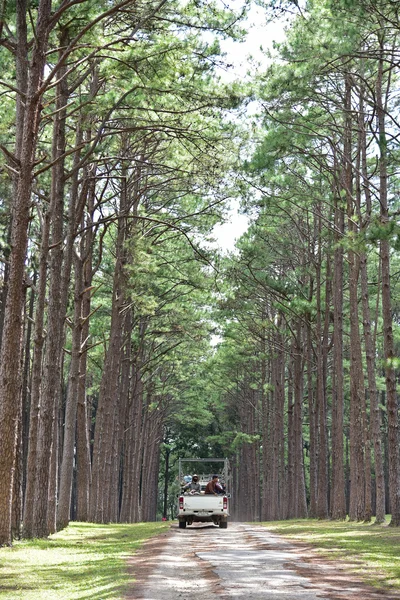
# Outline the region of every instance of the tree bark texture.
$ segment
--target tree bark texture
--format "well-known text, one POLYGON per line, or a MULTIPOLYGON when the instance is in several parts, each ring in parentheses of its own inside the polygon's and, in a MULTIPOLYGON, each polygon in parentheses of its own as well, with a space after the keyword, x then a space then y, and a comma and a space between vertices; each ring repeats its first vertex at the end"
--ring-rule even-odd
POLYGON ((124 330, 126 281, 125 268, 125 251, 124 246, 126 235, 128 205, 126 183, 123 183, 120 198, 120 205, 118 225, 118 236, 116 248, 116 263, 113 282, 112 308, 110 338, 107 350, 100 390, 97 412, 92 465, 92 481, 90 495, 90 519, 95 522, 103 523, 111 520, 111 514, 112 474, 116 467, 112 460, 113 456, 113 447, 119 424, 116 421, 118 397, 118 388, 121 364, 122 350, 122 331, 124 330))
MULTIPOLYGON (((16 193, 13 201, 12 212, 10 267, 7 298, 5 307, 0 370, 0 476, 4 491, 0 499, 0 545, 11 544, 11 519, 13 480, 15 466, 18 422, 20 398, 20 365, 23 304, 24 267, 27 244, 33 169, 41 108, 41 98, 38 92, 43 76, 47 46, 49 22, 51 13, 51 0, 40 0, 38 7, 38 16, 36 26, 36 35, 31 54, 30 68, 26 90, 24 117, 18 125, 21 129, 17 132, 22 144, 19 157, 20 167, 16 184, 16 193)), ((26 4, 20 1, 17 6, 18 30, 17 35, 26 40, 26 4)))
MULTIPOLYGON (((89 184, 87 205, 88 221, 88 229, 81 241, 81 260, 78 266, 83 269, 82 314, 81 335, 78 389, 77 413, 76 450, 77 473, 76 478, 76 517, 78 521, 87 521, 89 517, 89 500, 91 477, 91 466, 87 397, 86 391, 87 377, 87 355, 89 335, 89 322, 91 310, 91 290, 93 274, 92 262, 93 258, 93 232, 91 226, 93 221, 95 190, 95 179, 93 175, 89 184)), ((91 173, 95 174, 95 168, 91 173)))
POLYGON ((327 425, 327 415, 325 378, 324 367, 325 342, 323 334, 322 321, 322 301, 321 294, 322 284, 321 267, 322 263, 321 232, 322 223, 321 206, 318 206, 318 243, 316 271, 316 309, 317 313, 316 320, 316 417, 317 438, 316 440, 317 447, 316 451, 317 455, 317 493, 316 516, 321 519, 327 518, 328 514, 328 470, 327 425))
POLYGON ((363 412, 365 393, 364 387, 361 342, 359 326, 358 299, 359 258, 352 246, 357 235, 356 214, 353 196, 352 129, 353 124, 351 115, 352 103, 352 86, 349 76, 345 76, 345 81, 343 162, 343 188, 346 196, 348 227, 350 237, 347 257, 349 268, 350 352, 350 488, 350 496, 349 519, 359 521, 364 518, 365 486, 365 474, 363 424, 363 412))
POLYGON ((35 316, 34 349, 33 347, 31 394, 31 398, 29 424, 29 435, 27 465, 27 471, 23 523, 23 533, 24 537, 29 538, 33 536, 33 515, 35 480, 36 476, 37 444, 39 420, 40 386, 42 371, 42 364, 43 350, 45 338, 44 327, 44 315, 46 295, 47 266, 49 239, 49 226, 50 222, 49 213, 47 213, 43 216, 42 223, 42 237, 40 254, 38 283, 35 316))
MULTIPOLYGON (((388 238, 384 236, 380 243, 380 255, 382 274, 382 308, 387 400, 388 422, 389 485, 390 495, 391 526, 400 526, 400 482, 398 418, 398 408, 396 388, 396 376, 393 361, 395 354, 393 334, 391 299, 390 266, 390 247, 388 238)), ((380 153, 379 162, 379 171, 380 187, 379 194, 381 210, 380 214, 381 224, 386 227, 389 221, 388 209, 387 174, 387 147, 385 113, 385 107, 383 101, 383 75, 385 62, 384 31, 380 35, 381 50, 376 88, 379 146, 380 153)))
POLYGON ((50 486, 51 460, 52 453, 59 451, 55 446, 57 439, 53 439, 55 416, 58 412, 61 395, 61 369, 65 304, 62 299, 62 277, 64 230, 64 162, 62 158, 65 151, 66 107, 68 96, 67 80, 62 78, 57 86, 57 111, 54 117, 52 150, 53 164, 51 172, 50 227, 49 289, 47 332, 40 403, 36 466, 36 475, 33 512, 33 536, 43 537, 49 534, 49 524, 48 519, 50 486))
POLYGON ((333 351, 334 355, 333 366, 332 415, 332 478, 331 515, 332 519, 342 520, 346 518, 345 480, 344 473, 344 439, 343 435, 344 417, 344 385, 343 362, 343 248, 341 243, 344 233, 344 215, 337 192, 336 194, 335 207, 335 237, 333 299, 334 322, 333 341, 333 351))
MULTIPOLYGON (((366 252, 360 252, 360 272, 362 307, 364 343, 365 349, 370 410, 371 436, 374 451, 375 475, 375 485, 376 489, 375 500, 376 507, 375 522, 379 524, 384 522, 386 513, 385 482, 382 445, 381 440, 381 420, 376 379, 376 346, 375 337, 372 330, 371 317, 369 302, 368 277, 368 265, 366 252)), ((361 209, 359 215, 359 219, 365 229, 370 221, 372 204, 370 185, 368 177, 367 160, 366 133, 363 96, 361 91, 360 104, 361 160, 362 182, 365 198, 366 218, 362 220, 361 209)), ((375 322, 379 321, 375 316, 375 322)))

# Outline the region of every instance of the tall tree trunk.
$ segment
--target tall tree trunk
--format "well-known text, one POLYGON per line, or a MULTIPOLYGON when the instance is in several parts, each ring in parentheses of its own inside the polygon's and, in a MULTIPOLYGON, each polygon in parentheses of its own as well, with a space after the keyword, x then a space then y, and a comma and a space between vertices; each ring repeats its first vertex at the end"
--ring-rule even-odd
POLYGON ((48 211, 42 219, 41 246, 39 266, 39 271, 37 295, 35 315, 35 322, 34 343, 32 365, 31 399, 29 423, 29 437, 27 463, 27 476, 25 494, 23 522, 23 536, 30 539, 33 535, 33 514, 36 467, 39 409, 40 399, 40 386, 42 371, 42 364, 43 350, 45 338, 44 329, 44 315, 46 295, 47 267, 49 240, 49 231, 50 217, 48 211))
POLYGON ((298 322, 295 343, 294 368, 294 412, 293 416, 294 426, 294 454, 295 458, 294 465, 294 478, 295 484, 294 489, 295 501, 294 505, 295 511, 294 518, 307 518, 307 509, 305 485, 303 451, 303 436, 302 427, 303 425, 302 412, 304 385, 303 335, 302 323, 298 322))
POLYGON ((141 436, 140 437, 139 429, 141 425, 141 385, 139 371, 131 357, 129 365, 130 371, 130 386, 128 395, 129 403, 124 431, 124 450, 121 505, 120 518, 121 522, 134 522, 136 512, 134 507, 138 501, 138 491, 136 484, 134 473, 135 469, 135 461, 138 454, 137 445, 141 436))
POLYGON ((116 425, 115 421, 117 396, 122 354, 122 336, 124 317, 126 280, 125 271, 126 251, 124 247, 127 224, 126 220, 128 208, 126 180, 123 176, 123 184, 121 189, 119 217, 118 222, 118 235, 116 249, 116 263, 113 284, 112 309, 110 337, 101 383, 96 419, 95 435, 93 451, 92 474, 92 483, 90 495, 90 519, 95 522, 109 522, 111 514, 110 496, 111 492, 112 462, 114 440, 116 433, 116 425))
POLYGON ((351 236, 348 249, 349 281, 350 336, 350 478, 351 482, 350 489, 350 501, 349 516, 351 520, 360 520, 364 519, 365 491, 365 472, 363 426, 363 408, 365 394, 363 376, 361 341, 359 327, 358 299, 359 259, 352 246, 358 233, 354 208, 353 191, 352 140, 351 96, 352 92, 350 77, 346 74, 345 83, 345 100, 344 104, 345 116, 343 154, 343 188, 346 194, 348 225, 348 230, 351 236))
MULTIPOLYGON (((13 478, 15 465, 18 417, 20 409, 20 364, 23 303, 24 294, 23 283, 31 198, 32 178, 40 116, 42 106, 41 97, 38 92, 43 76, 49 31, 48 25, 51 13, 51 0, 39 0, 38 15, 36 26, 36 34, 31 54, 30 68, 26 90, 24 117, 17 125, 17 137, 22 141, 19 156, 20 167, 12 209, 11 244, 9 282, 4 317, 4 323, 1 353, 0 378, 0 476, 4 492, 0 495, 0 545, 11 544, 11 521, 13 478)), ((17 5, 17 42, 26 44, 26 3, 22 0, 17 5)))
MULTIPOLYGON (((365 487, 364 494, 364 522, 370 522, 372 517, 372 476, 371 453, 371 445, 369 421, 366 403, 366 394, 364 393, 360 399, 361 403, 363 430, 363 442, 365 455, 364 470, 365 475, 364 478, 365 487)), ((359 89, 358 143, 355 178, 356 186, 356 192, 354 198, 357 223, 354 227, 358 234, 364 227, 361 207, 362 201, 362 164, 363 148, 365 144, 364 109, 363 89, 359 89)), ((363 296, 362 268, 361 264, 365 253, 360 249, 357 253, 358 261, 358 265, 361 282, 361 295, 363 296)), ((364 384, 363 367, 361 364, 361 379, 364 384)), ((362 298, 363 314, 365 309, 365 302, 362 298)), ((366 261, 365 263, 365 276, 366 274, 366 261)))
MULTIPOLYGON (((133 463, 130 494, 131 500, 131 522, 140 522, 140 490, 141 472, 143 451, 144 439, 143 433, 144 429, 143 408, 143 384, 141 378, 140 365, 133 365, 135 376, 136 385, 133 393, 132 416, 132 441, 131 450, 133 463)), ((143 332, 143 324, 139 327, 143 332)))
POLYGON ((295 463, 296 459, 295 454, 294 399, 294 376, 294 358, 296 350, 296 345, 294 339, 290 351, 290 357, 288 361, 287 370, 287 441, 288 454, 287 459, 287 479, 288 507, 287 518, 295 518, 296 512, 296 492, 295 469, 295 463))
MULTIPOLYGON (((56 113, 54 118, 52 156, 54 163, 52 170, 50 212, 51 226, 51 241, 49 277, 48 327, 39 413, 39 426, 37 452, 37 463, 33 515, 33 533, 35 537, 43 537, 49 535, 49 496, 51 483, 57 483, 50 478, 51 470, 51 455, 58 452, 53 439, 54 425, 54 420, 57 413, 61 394, 61 370, 63 327, 65 312, 62 300, 62 280, 60 276, 62 270, 64 233, 63 229, 64 215, 64 162, 61 158, 65 151, 66 106, 68 97, 67 79, 61 75, 66 71, 64 66, 60 73, 60 78, 57 88, 56 113)), ((62 34, 60 40, 62 46, 65 38, 62 34)), ((55 490, 52 495, 56 494, 55 490)))
POLYGON ((163 499, 163 503, 162 518, 167 520, 168 516, 168 491, 169 487, 170 467, 170 462, 171 450, 166 443, 164 447, 165 448, 164 469, 164 478, 163 499))
MULTIPOLYGON (((89 517, 89 501, 91 474, 90 447, 86 386, 87 376, 87 355, 91 306, 91 291, 93 271, 92 262, 92 256, 93 232, 90 226, 93 222, 95 191, 95 179, 93 175, 88 190, 87 212, 89 228, 81 242, 81 255, 83 259, 83 264, 82 321, 78 391, 76 445, 76 457, 77 467, 76 482, 77 508, 76 517, 78 521, 87 521, 89 517)), ((96 171, 94 166, 92 172, 92 176, 96 171)))
MULTIPOLYGON (((363 322, 364 341, 366 357, 368 384, 368 392, 370 407, 371 434, 374 452, 376 491, 376 515, 375 522, 379 524, 385 522, 386 507, 384 467, 381 437, 381 420, 377 387, 376 382, 376 350, 375 337, 372 331, 369 301, 367 261, 367 256, 365 252, 360 252, 360 273, 362 300, 363 322)), ((370 187, 368 178, 367 161, 366 134, 364 120, 365 118, 362 99, 361 100, 360 114, 361 112, 360 127, 362 133, 361 146, 361 159, 362 179, 366 205, 366 220, 363 225, 364 229, 368 226, 371 217, 372 203, 370 187)), ((359 218, 361 224, 362 222, 360 209, 359 218)))
POLYGON ((337 194, 336 193, 335 206, 335 240, 334 263, 333 302, 334 319, 333 342, 333 378, 332 409, 332 478, 331 515, 332 519, 344 520, 346 516, 345 481, 344 474, 344 440, 343 436, 344 414, 344 388, 343 365, 343 248, 341 243, 344 233, 344 214, 337 194))
POLYGON ((47 519, 47 530, 49 535, 50 535, 56 532, 56 516, 57 506, 58 488, 59 466, 59 448, 60 430, 62 426, 60 414, 59 402, 54 402, 54 413, 52 439, 50 453, 50 464, 49 481, 48 496, 47 519))
POLYGON ((318 447, 318 456, 317 469, 318 467, 316 516, 321 519, 327 518, 328 514, 328 455, 327 432, 327 412, 325 392, 324 361, 324 340, 322 324, 322 301, 321 297, 322 281, 321 269, 322 265, 322 223, 321 206, 318 206, 316 217, 318 222, 318 243, 316 273, 316 309, 317 313, 316 322, 316 361, 317 365, 316 378, 316 417, 318 437, 317 443, 318 447))
POLYGON ((363 424, 364 387, 362 365, 361 342, 359 328, 358 299, 358 284, 359 262, 353 251, 348 251, 349 271, 350 306, 350 478, 351 482, 350 493, 350 503, 349 516, 351 520, 364 520, 365 494, 365 474, 363 424))
POLYGON ((365 472, 363 426, 363 408, 365 394, 363 376, 361 341, 359 327, 358 299, 359 259, 352 246, 358 233, 353 196, 352 138, 351 95, 352 91, 349 76, 345 78, 345 120, 343 162, 343 187, 346 195, 348 224, 348 230, 351 236, 349 244, 348 256, 349 274, 350 341, 350 478, 351 482, 350 489, 350 501, 349 516, 351 520, 360 520, 364 519, 365 493, 365 472))
MULTIPOLYGON (((254 521, 259 519, 259 498, 260 496, 259 483, 260 476, 259 471, 259 462, 257 458, 257 449, 254 443, 244 442, 241 447, 240 452, 239 475, 240 480, 239 489, 239 495, 237 501, 240 508, 238 516, 240 520, 249 521, 254 521), (253 492, 250 499, 245 481, 253 481, 253 492)), ((238 403, 240 426, 240 430, 250 436, 255 436, 255 413, 256 407, 254 395, 254 390, 251 389, 246 379, 243 385, 241 397, 238 403)))
POLYGON ((22 510, 22 495, 23 473, 23 463, 22 440, 22 406, 17 426, 17 446, 13 484, 12 509, 12 539, 19 539, 21 532, 22 510))
MULTIPOLYGON (((15 468, 13 482, 12 505, 12 535, 13 539, 19 538, 21 533, 22 511, 22 497, 23 475, 23 438, 22 434, 23 430, 23 411, 24 405, 23 401, 24 393, 23 395, 24 388, 22 384, 21 397, 21 401, 19 405, 19 411, 16 436, 17 438, 17 445, 15 463, 15 468)), ((21 358, 21 371, 25 372, 23 356, 21 358)), ((29 346, 27 349, 27 355, 25 359, 29 365, 29 346)), ((25 377, 21 378, 23 383, 25 377)), ((26 340, 25 342, 25 349, 26 347, 26 340)))
MULTIPOLYGON (((306 345, 307 367, 307 398, 309 421, 309 453, 310 457, 309 464, 310 481, 309 486, 309 494, 310 498, 309 511, 309 516, 315 518, 317 514, 317 497, 318 481, 317 468, 318 460, 317 437, 316 408, 315 396, 314 392, 315 388, 314 381, 314 359, 312 341, 311 315, 308 313, 306 324, 306 345)), ((313 298, 313 280, 311 279, 309 283, 309 303, 313 298)))
MULTIPOLYGON (((399 456, 398 409, 394 363, 395 351, 394 346, 391 301, 390 264, 390 247, 388 237, 384 236, 380 243, 380 255, 382 274, 382 304, 383 334, 385 362, 388 422, 389 485, 390 495, 391 526, 400 526, 400 482, 399 471, 400 467, 399 456)), ((379 193, 380 203, 380 218, 383 226, 387 228, 389 221, 388 207, 387 172, 387 145, 385 115, 386 111, 383 101, 383 75, 385 67, 386 53, 384 36, 385 36, 383 28, 379 34, 380 48, 380 54, 376 90, 376 107, 378 122, 379 148, 380 152, 379 163, 379 169, 380 189, 379 193)))
MULTIPOLYGON (((26 17, 27 11, 27 5, 26 0, 21 0, 16 7, 16 37, 15 56, 16 88, 22 93, 16 94, 15 121, 16 122, 14 156, 20 161, 23 141, 25 110, 25 95, 27 90, 29 75, 29 65, 28 67, 29 55, 28 38, 26 17)), ((1 309, 0 316, 0 348, 2 343, 3 335, 6 302, 9 284, 10 266, 11 239, 12 223, 12 199, 10 199, 9 215, 10 221, 7 232, 7 244, 4 250, 4 271, 1 284, 1 290, 0 305, 1 309)), ((18 193, 18 174, 14 172, 12 179, 12 198, 16 198, 18 193)), ((10 166, 15 172, 15 164, 12 160, 10 166)), ((5 2, 2 9, 5 10, 5 2)))
MULTIPOLYGON (((266 328, 263 326, 261 342, 261 392, 261 440, 262 444, 261 461, 262 489, 260 513, 262 520, 267 520, 269 507, 268 496, 268 474, 269 476, 267 451, 269 447, 268 441, 269 435, 269 394, 267 388, 268 378, 267 380, 268 365, 266 351, 267 346, 266 341, 266 328)), ((266 322, 266 310, 263 313, 263 321, 266 322)))
MULTIPOLYGON (((35 308, 36 288, 38 273, 36 269, 33 278, 33 286, 30 294, 28 314, 28 322, 26 326, 26 333, 23 370, 22 397, 22 405, 23 409, 22 426, 23 480, 23 498, 24 496, 26 487, 27 471, 28 446, 29 442, 29 423, 31 399, 31 391, 32 373, 31 369, 32 347, 32 337, 35 308)), ((23 519, 23 511, 20 518, 23 519)), ((23 500, 22 502, 22 511, 23 509, 23 500)))
POLYGON ((270 517, 273 521, 284 517, 284 507, 283 503, 287 502, 287 498, 283 496, 284 485, 283 443, 284 441, 283 429, 284 421, 284 366, 285 362, 282 347, 282 340, 280 334, 280 328, 282 325, 282 317, 280 314, 277 319, 277 330, 274 335, 272 352, 275 354, 272 360, 271 381, 273 387, 271 411, 271 423, 270 434, 272 447, 271 456, 271 467, 272 467, 270 488, 271 490, 271 512, 270 517))
POLYGON ((75 445, 76 418, 77 412, 79 386, 82 327, 82 301, 83 285, 82 262, 81 257, 76 255, 75 258, 75 277, 74 310, 72 337, 71 358, 64 424, 64 436, 62 458, 60 473, 60 479, 58 509, 57 514, 57 529, 60 530, 66 527, 70 519, 75 445))

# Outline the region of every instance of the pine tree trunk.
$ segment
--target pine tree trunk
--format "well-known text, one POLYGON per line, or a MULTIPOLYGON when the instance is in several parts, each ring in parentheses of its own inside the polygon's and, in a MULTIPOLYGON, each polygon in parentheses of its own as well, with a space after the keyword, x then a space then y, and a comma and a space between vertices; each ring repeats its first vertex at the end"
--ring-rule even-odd
POLYGON ((328 515, 328 458, 327 435, 327 413, 325 393, 324 358, 324 342, 322 326, 322 307, 321 292, 322 280, 321 276, 322 254, 321 244, 322 242, 321 232, 322 222, 321 208, 319 205, 317 214, 318 226, 318 252, 316 268, 316 309, 317 313, 316 322, 316 360, 317 364, 316 379, 316 404, 317 448, 317 493, 316 516, 320 519, 326 519, 328 515))
MULTIPOLYGON (((19 406, 19 411, 16 434, 17 440, 17 444, 15 462, 15 467, 13 479, 12 508, 12 539, 19 539, 21 532, 22 510, 22 497, 23 475, 23 449, 22 426, 23 406, 22 397, 19 406)), ((23 365, 21 360, 21 371, 23 365)))
MULTIPOLYGON (((141 377, 140 366, 136 365, 135 374, 136 383, 133 395, 132 416, 132 444, 131 448, 133 464, 132 471, 130 496, 131 510, 131 522, 140 522, 140 487, 142 463, 144 439, 144 419, 143 415, 144 411, 143 406, 144 401, 143 394, 143 385, 141 377)), ((145 324, 140 324, 140 336, 143 340, 145 324)))
MULTIPOLYGON (((376 382, 376 344, 372 330, 369 300, 367 262, 366 252, 360 252, 360 273, 363 321, 363 327, 368 383, 368 392, 370 407, 371 434, 374 451, 376 491, 376 515, 375 522, 379 524, 385 522, 385 504, 386 506, 384 469, 381 436, 381 421, 378 394, 376 382)), ((365 121, 363 98, 361 91, 360 103, 361 159, 362 181, 365 196, 366 210, 366 220, 363 226, 364 230, 370 222, 372 207, 371 191, 368 177, 365 121)), ((360 209, 359 216, 360 224, 362 222, 360 209)), ((376 317, 375 322, 379 321, 376 317)))
MULTIPOLYGON (((81 340, 78 389, 76 442, 76 460, 77 464, 76 483, 77 508, 76 517, 78 521, 87 521, 89 517, 89 500, 91 477, 90 444, 86 388, 87 374, 87 351, 89 335, 89 321, 91 309, 92 261, 93 230, 89 227, 81 243, 81 255, 83 262, 82 322, 81 331, 81 340)), ((95 180, 92 176, 88 191, 87 209, 89 226, 93 221, 95 190, 95 180)))
POLYGON ((350 482, 350 496, 349 519, 354 520, 362 520, 364 513, 365 469, 364 458, 363 421, 362 412, 364 389, 362 370, 362 362, 361 341, 359 329, 358 296, 359 261, 352 245, 358 232, 356 224, 353 197, 352 135, 352 129, 353 123, 351 114, 352 108, 351 102, 352 92, 350 77, 346 74, 345 81, 343 149, 342 184, 346 199, 347 208, 348 230, 350 235, 349 248, 347 253, 349 269, 349 300, 350 322, 350 482))
POLYGON ((385 483, 383 457, 381 438, 381 420, 375 372, 376 367, 375 362, 376 350, 371 328, 371 321, 369 305, 368 279, 367 272, 367 261, 365 253, 362 253, 360 257, 360 263, 362 294, 363 318, 364 340, 366 351, 366 356, 370 410, 371 432, 374 451, 376 490, 376 514, 375 523, 385 523, 385 483))
POLYGON ((350 313, 350 481, 351 479, 349 519, 359 521, 364 519, 365 497, 364 499, 365 487, 364 440, 363 434, 364 428, 363 421, 364 387, 362 373, 362 365, 361 342, 359 328, 358 301, 358 260, 353 252, 349 251, 348 255, 349 269, 350 313))
POLYGON ((132 359, 129 364, 130 370, 129 407, 128 405, 127 418, 124 429, 123 454, 123 462, 120 521, 125 523, 134 522, 133 509, 133 504, 137 494, 134 487, 134 461, 136 438, 139 422, 138 424, 139 417, 137 407, 137 403, 139 399, 137 392, 139 388, 139 378, 138 369, 132 368, 133 363, 132 359))
MULTIPOLYGON (((286 518, 287 514, 287 506, 288 504, 285 469, 285 447, 284 424, 285 400, 285 354, 283 350, 283 337, 279 332, 277 336, 276 376, 276 407, 275 420, 276 430, 273 435, 274 439, 274 446, 277 452, 277 457, 274 461, 276 472, 277 481, 276 498, 277 505, 275 509, 278 519, 286 518)), ((280 314, 277 325, 278 332, 280 331, 283 319, 280 314)))
MULTIPOLYGON (((50 253, 49 280, 48 325, 40 403, 36 477, 33 512, 33 536, 42 537, 49 535, 49 521, 52 522, 53 518, 49 519, 49 503, 51 464, 51 453, 59 453, 55 445, 57 440, 53 440, 54 424, 54 418, 57 413, 61 394, 61 366, 63 331, 65 312, 64 308, 66 301, 62 299, 62 280, 61 276, 63 260, 64 222, 64 160, 60 159, 65 150, 66 107, 68 96, 66 79, 61 77, 57 86, 58 93, 56 103, 57 111, 54 117, 52 156, 54 163, 52 170, 50 213, 51 248, 50 253)), ((65 72, 65 67, 59 73, 65 72)), ((61 35, 61 42, 65 38, 61 35)))
MULTIPOLYGON (((261 384, 261 427, 260 425, 262 440, 261 464, 262 478, 262 489, 260 513, 261 513, 261 520, 263 521, 268 519, 268 508, 269 504, 268 487, 268 474, 269 476, 267 451, 269 446, 268 442, 269 434, 269 394, 267 391, 267 385, 268 381, 267 377, 268 367, 266 352, 266 332, 264 326, 262 335, 261 384)), ((263 316, 263 320, 267 319, 265 313, 263 316)))
POLYGON ((359 521, 364 519, 365 511, 365 487, 364 436, 364 422, 363 409, 365 405, 365 396, 362 367, 361 338, 360 340, 358 305, 358 284, 359 262, 353 251, 348 251, 349 273, 350 311, 350 477, 351 481, 349 519, 359 521))
MULTIPOLYGON (((283 447, 283 422, 284 400, 284 379, 283 375, 284 365, 284 357, 281 348, 280 334, 276 333, 273 342, 272 352, 274 353, 271 363, 271 382, 273 390, 271 395, 270 428, 270 442, 271 440, 270 455, 271 470, 270 479, 270 519, 276 520, 284 517, 285 511, 284 502, 287 502, 287 497, 283 496, 284 488, 284 464, 282 463, 283 447)), ((282 318, 280 315, 277 320, 277 331, 281 326, 282 318)))
POLYGON ((22 514, 22 496, 23 474, 23 463, 22 440, 22 418, 20 418, 18 422, 17 431, 17 440, 18 438, 17 446, 13 484, 12 509, 12 524, 11 526, 13 539, 19 539, 21 534, 22 514))
MULTIPOLYGON (((396 376, 393 364, 395 353, 393 336, 390 271, 390 247, 388 237, 384 236, 380 243, 380 255, 382 274, 382 302, 383 336, 385 360, 388 424, 389 485, 390 495, 391 526, 400 526, 400 494, 398 412, 396 385, 396 376)), ((376 86, 376 109, 377 113, 380 156, 379 159, 380 197, 380 217, 382 226, 387 227, 389 222, 388 207, 387 178, 387 147, 385 114, 386 110, 383 101, 383 74, 385 67, 385 49, 384 34, 383 30, 380 34, 380 56, 378 74, 376 86)))
POLYGON ((344 441, 343 436, 344 414, 344 388, 343 365, 343 249, 340 243, 344 234, 344 214, 337 196, 335 206, 335 240, 334 263, 333 303, 334 319, 333 344, 333 374, 332 411, 332 478, 331 515, 332 519, 344 520, 346 516, 345 481, 344 474, 344 441))
MULTIPOLYGON (((28 237, 33 167, 34 163, 41 108, 41 98, 37 91, 43 76, 48 36, 48 26, 51 10, 51 0, 40 0, 38 8, 38 15, 35 40, 32 50, 30 68, 26 90, 24 117, 17 125, 17 136, 21 141, 20 151, 16 149, 20 164, 20 168, 12 210, 10 266, 8 288, 4 317, 4 323, 1 352, 0 379, 0 478, 2 482, 3 492, 0 496, 0 545, 11 544, 11 539, 13 476, 15 467, 18 417, 20 410, 19 401, 15 400, 20 397, 20 373, 21 339, 24 290, 24 268, 28 237)), ((18 43, 26 44, 26 4, 22 1, 17 4, 17 33, 18 43)), ((27 52, 23 62, 26 65, 27 52)))
POLYGON ((303 329, 300 321, 297 325, 297 334, 295 342, 294 371, 294 412, 293 416, 294 426, 294 455, 295 459, 294 464, 294 494, 295 498, 294 507, 295 511, 293 516, 296 518, 307 518, 307 509, 304 470, 303 447, 303 434, 302 430, 303 424, 302 411, 304 387, 304 383, 303 336, 303 329))
POLYGON ((42 362, 44 342, 44 315, 46 295, 47 268, 47 264, 49 240, 49 214, 46 213, 42 221, 41 249, 40 254, 38 284, 35 317, 35 322, 34 343, 32 365, 31 399, 29 423, 29 437, 27 463, 27 476, 25 494, 23 525, 23 536, 27 538, 33 537, 33 513, 36 470, 39 407, 40 399, 40 386, 42 371, 42 362))
MULTIPOLYGON (((318 485, 317 466, 318 462, 316 410, 316 406, 314 394, 314 380, 313 376, 314 368, 314 361, 312 345, 311 323, 308 318, 307 325, 307 398, 309 418, 309 444, 310 464, 309 468, 310 476, 310 486, 309 493, 310 497, 309 516, 315 519, 317 514, 317 493, 318 485)), ((310 285, 310 299, 312 296, 312 285, 310 285)))
POLYGON ((83 287, 82 264, 81 257, 75 256, 75 281, 74 304, 74 312, 72 336, 71 359, 69 375, 64 424, 64 434, 62 458, 60 472, 60 478, 59 495, 57 515, 57 530, 65 528, 68 524, 70 519, 72 486, 75 449, 75 443, 76 421, 78 400, 80 368, 80 357, 82 333, 82 297, 83 287))
POLYGON ((34 271, 32 286, 29 301, 28 316, 26 325, 24 357, 23 364, 22 397, 22 462, 22 490, 24 495, 26 485, 28 445, 29 437, 29 421, 31 397, 31 380, 32 376, 31 369, 31 363, 32 335, 34 318, 36 290, 38 271, 34 271))
POLYGON ((106 354, 106 358, 102 376, 96 419, 92 467, 92 481, 90 493, 90 520, 99 523, 108 522, 111 517, 111 501, 113 464, 113 451, 117 427, 116 419, 116 404, 118 397, 118 385, 121 365, 122 347, 122 332, 124 328, 125 287, 125 251, 124 246, 127 226, 126 219, 128 207, 126 183, 124 178, 120 198, 120 207, 118 223, 118 234, 116 248, 116 264, 114 274, 111 316, 110 339, 106 354))
POLYGON ((293 341, 290 352, 291 355, 288 361, 287 372, 287 376, 288 380, 287 385, 287 445, 288 449, 287 466, 287 479, 288 501, 288 518, 295 518, 296 510, 296 493, 295 470, 295 444, 294 415, 294 368, 295 342, 293 341))
POLYGON ((148 425, 148 434, 145 439, 145 448, 142 470, 142 488, 141 492, 142 520, 147 521, 156 521, 157 505, 158 475, 159 471, 160 453, 160 447, 162 439, 162 417, 163 413, 159 406, 159 410, 153 410, 149 416, 147 421, 148 425))
POLYGON ((164 469, 164 476, 163 499, 163 506, 162 515, 163 519, 168 519, 168 494, 170 474, 170 459, 171 451, 166 442, 165 448, 164 469))
POLYGON ((56 517, 57 507, 58 489, 59 459, 60 447, 59 442, 60 436, 61 420, 59 414, 60 413, 59 404, 55 402, 54 405, 54 411, 52 441, 50 456, 50 466, 49 479, 48 496, 47 519, 47 530, 50 535, 56 532, 56 517))
MULTIPOLYGON (((365 134, 364 119, 363 90, 360 88, 359 95, 358 144, 355 171, 356 192, 354 198, 357 223, 353 225, 354 230, 358 233, 364 228, 362 210, 361 212, 362 196, 362 157, 365 150, 365 134)), ((370 522, 372 517, 372 474, 370 429, 366 403, 366 394, 364 393, 360 399, 361 404, 363 431, 364 459, 365 486, 364 495, 364 522, 370 522)), ((363 297, 362 268, 361 263, 365 254, 363 251, 357 251, 358 262, 358 266, 361 283, 361 294, 363 297)), ((363 369, 363 365, 361 365, 361 379, 364 383, 363 369)), ((363 313, 365 309, 365 302, 362 298, 363 313)))
MULTIPOLYGON (((80 374, 78 390, 77 422, 76 459, 77 464, 76 485, 76 520, 83 522, 88 521, 89 517, 89 500, 91 477, 90 442, 89 434, 88 411, 86 389, 86 384, 87 350, 83 349, 80 362, 80 374)), ((85 326, 89 324, 87 316, 89 314, 84 307, 84 315, 86 315, 86 320, 82 332, 82 338, 86 341, 88 330, 85 326)), ((82 305, 85 307, 86 303, 85 297, 82 305)))

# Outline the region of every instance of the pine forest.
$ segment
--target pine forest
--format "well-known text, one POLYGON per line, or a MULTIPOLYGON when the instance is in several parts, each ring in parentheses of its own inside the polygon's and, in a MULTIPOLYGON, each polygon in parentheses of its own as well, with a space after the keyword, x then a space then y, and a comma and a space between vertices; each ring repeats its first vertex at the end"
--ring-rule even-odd
POLYGON ((18 538, 43 538, 66 527, 70 521, 133 523, 175 518, 178 489, 177 460, 181 457, 228 457, 233 471, 232 509, 235 520, 254 521, 310 517, 382 523, 389 513, 391 526, 400 527, 399 385, 400 345, 400 3, 388 0, 6 0, 0 4, 1 117, 0 129, 0 547, 18 538), (238 75, 225 48, 234 47, 240 55, 241 42, 253 34, 248 19, 254 9, 261 18, 260 59, 241 57, 248 67, 238 75), (231 251, 220 246, 216 233, 237 208, 248 226, 231 251), (281 41, 272 43, 268 36, 274 25, 285 31, 281 41))

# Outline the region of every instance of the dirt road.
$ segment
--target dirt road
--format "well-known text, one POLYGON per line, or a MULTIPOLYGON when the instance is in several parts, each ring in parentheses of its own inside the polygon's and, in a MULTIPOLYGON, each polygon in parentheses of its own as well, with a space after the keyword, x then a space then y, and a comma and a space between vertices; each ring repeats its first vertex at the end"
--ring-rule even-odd
POLYGON ((400 600, 400 595, 368 587, 350 573, 347 565, 322 561, 311 549, 296 547, 269 532, 264 527, 230 523, 227 530, 222 530, 212 525, 198 525, 182 530, 173 525, 170 531, 146 543, 139 553, 130 559, 129 564, 135 580, 125 600, 207 600, 216 597, 221 599, 278 600, 318 600, 323 598, 331 600, 400 600))

